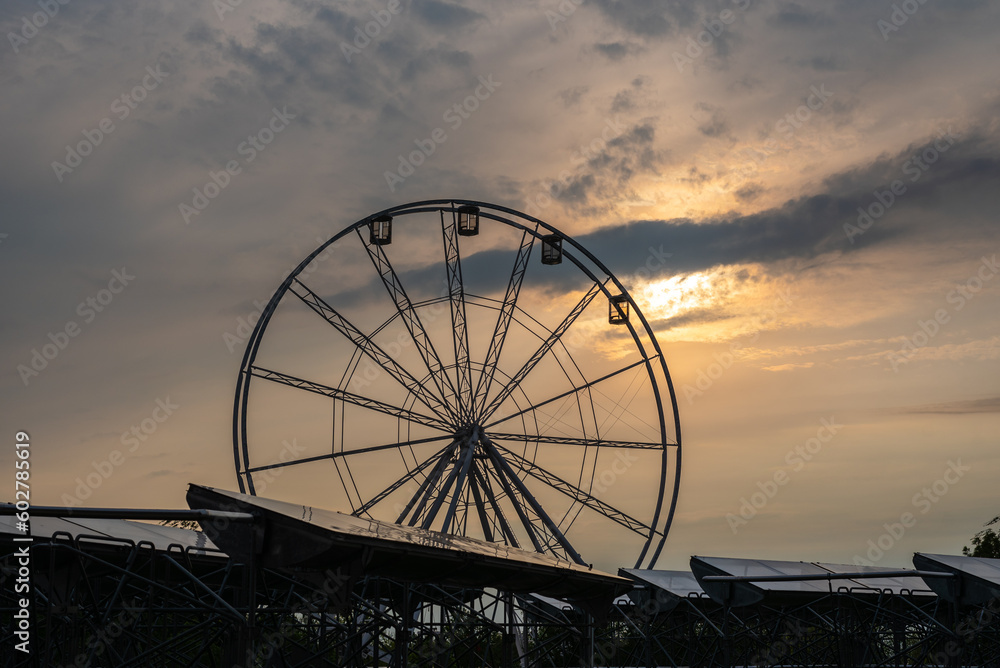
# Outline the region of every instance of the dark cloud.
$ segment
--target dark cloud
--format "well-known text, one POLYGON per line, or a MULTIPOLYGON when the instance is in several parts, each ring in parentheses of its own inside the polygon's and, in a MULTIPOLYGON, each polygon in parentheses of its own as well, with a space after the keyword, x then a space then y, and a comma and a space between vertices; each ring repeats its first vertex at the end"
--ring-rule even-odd
POLYGON ((941 415, 948 414, 954 415, 967 414, 1000 413, 1000 396, 974 400, 961 400, 943 403, 915 406, 904 409, 900 412, 911 414, 937 414, 941 415))
POLYGON ((699 170, 695 165, 689 168, 687 176, 678 179, 680 182, 695 186, 701 186, 711 181, 711 176, 699 170))
POLYGON ((648 77, 639 75, 630 82, 630 88, 623 89, 616 94, 612 102, 611 109, 612 113, 618 113, 632 110, 636 108, 636 97, 641 94, 642 87, 648 82, 648 77))
POLYGON ((804 7, 802 4, 794 2, 780 2, 774 14, 769 17, 768 22, 778 27, 794 29, 818 29, 828 26, 832 20, 822 11, 804 7))
POLYGON ((593 48, 599 53, 612 61, 617 61, 621 60, 627 56, 638 54, 644 50, 641 44, 635 42, 621 41, 616 42, 600 43, 595 44, 593 48))
POLYGON ((469 52, 452 49, 442 46, 438 46, 426 50, 410 60, 402 71, 404 81, 412 80, 422 74, 434 71, 439 64, 458 69, 466 69, 471 65, 473 58, 469 52))
POLYGON ((617 113, 630 110, 634 108, 634 103, 632 99, 632 92, 628 90, 623 90, 616 94, 612 102, 611 111, 617 113))
POLYGON ((701 120, 698 126, 699 132, 708 137, 715 138, 725 137, 729 135, 729 128, 724 110, 718 107, 703 102, 697 104, 698 116, 701 120))
POLYGON ((765 188, 759 183, 748 183, 738 189, 735 193, 738 199, 744 202, 752 202, 765 192, 765 188))
MULTIPOLYGON (((956 217, 950 202, 977 198, 976 211, 987 211, 1000 205, 1000 194, 993 184, 1000 182, 1000 148, 983 134, 969 132, 969 136, 954 145, 914 183, 902 170, 911 158, 933 148, 933 142, 912 146, 892 157, 886 156, 868 165, 828 179, 823 192, 790 200, 781 206, 750 215, 727 216, 700 222, 685 220, 636 221, 626 225, 605 228, 579 238, 588 248, 599 248, 611 267, 630 266, 643 259, 649 246, 660 247, 674 253, 670 268, 677 273, 696 271, 720 264, 769 263, 792 259, 811 259, 827 253, 848 253, 870 245, 888 242, 921 242, 938 235, 944 239, 958 235, 964 238, 992 238, 995 223, 984 216, 956 217), (907 190, 881 218, 850 244, 844 225, 857 225, 859 207, 868 207, 875 199, 874 191, 882 192, 896 179, 907 181, 907 190), (948 221, 949 229, 942 229, 942 221, 948 221)), ((754 186, 745 186, 752 195, 754 186)))
POLYGON ((578 104, 583 97, 589 90, 589 86, 581 85, 583 86, 576 86, 562 90, 557 94, 567 108, 578 104))
MULTIPOLYGON (((222 47, 222 55, 239 69, 230 75, 247 74, 253 86, 269 99, 288 99, 293 91, 334 96, 339 105, 348 105, 361 112, 384 105, 386 89, 396 91, 398 98, 410 94, 412 85, 432 79, 439 84, 454 83, 453 73, 468 71, 474 60, 472 54, 443 36, 483 19, 482 14, 459 5, 436 1, 415 3, 392 15, 390 21, 373 36, 366 33, 366 27, 375 22, 368 7, 314 6, 311 16, 295 21, 261 21, 250 36, 231 35, 222 47)), ((217 34, 198 26, 190 32, 189 41, 204 41, 217 34)))
POLYGON ((445 29, 452 29, 464 27, 486 18, 483 14, 463 6, 438 0, 419 0, 411 5, 415 14, 428 24, 436 28, 445 29))
POLYGON ((799 60, 797 64, 802 67, 807 67, 817 71, 823 72, 844 71, 848 68, 846 61, 839 56, 833 55, 826 55, 822 56, 814 56, 804 59, 799 60))
MULTIPOLYGON (((732 215, 698 222, 687 219, 637 221, 600 229, 576 238, 586 248, 593 250, 611 270, 621 274, 642 263, 652 248, 674 253, 663 275, 697 272, 717 265, 750 263, 773 264, 795 259, 807 260, 828 254, 849 253, 869 245, 882 243, 917 242, 927 237, 929 231, 940 229, 941 217, 950 215, 937 197, 942 191, 973 192, 989 192, 995 206, 1000 206, 995 188, 988 186, 1000 178, 1000 151, 992 144, 984 144, 984 137, 978 134, 955 145, 948 154, 949 167, 942 161, 909 188, 884 220, 880 220, 852 245, 848 240, 843 225, 857 223, 858 208, 874 201, 872 191, 882 189, 900 175, 900 168, 910 156, 925 149, 929 145, 921 145, 826 180, 826 191, 788 201, 782 206, 749 215, 732 215), (918 221, 907 215, 917 209, 937 214, 918 221)), ((621 163, 624 152, 639 152, 652 141, 653 127, 639 124, 615 140, 615 145, 602 155, 602 170, 576 178, 558 197, 563 201, 574 205, 588 202, 599 190, 625 178, 633 167, 621 163)), ((490 271, 509 271, 508 252, 491 251, 470 256, 469 262, 490 271)), ((993 235, 992 222, 979 219, 952 221, 952 235, 959 226, 965 238, 993 235)), ((566 274, 554 279, 553 288, 576 289, 578 276, 566 274)), ((742 198, 751 200, 760 194, 760 185, 748 184, 740 190, 742 198)), ((692 180, 708 179, 694 169, 692 180)))
POLYGON ((694 25, 697 16, 694 3, 671 0, 665 2, 652 3, 642 0, 596 0, 594 3, 605 17, 617 26, 636 36, 651 38, 660 38, 674 34, 678 28, 694 25))
POLYGON ((619 197, 629 188, 631 180, 638 174, 654 173, 666 159, 666 153, 655 148, 655 126, 651 120, 634 125, 619 135, 607 141, 605 147, 588 159, 583 173, 572 176, 568 182, 559 187, 554 187, 552 197, 572 206, 585 207, 607 197, 619 197))
POLYGON ((763 88, 763 82, 759 79, 750 75, 745 75, 734 81, 727 87, 729 91, 740 92, 750 92, 763 88))
POLYGON ((319 21, 326 24, 335 30, 339 34, 346 36, 351 34, 354 26, 357 25, 356 20, 350 15, 333 6, 321 6, 316 11, 314 18, 319 21))
MULTIPOLYGON (((756 263, 769 265, 854 252, 869 245, 926 241, 930 235, 994 238, 995 221, 982 217, 953 219, 950 204, 940 196, 945 192, 959 200, 972 191, 987 195, 979 210, 988 211, 1000 207, 1000 192, 994 187, 1000 178, 1000 147, 981 134, 970 133, 968 137, 953 146, 942 160, 913 184, 885 216, 851 244, 843 226, 857 223, 858 208, 874 201, 873 191, 884 190, 900 173, 900 168, 912 155, 922 153, 933 142, 912 147, 892 157, 884 156, 872 163, 827 179, 825 191, 791 200, 778 207, 748 215, 731 215, 700 221, 688 219, 640 220, 608 227, 574 237, 584 248, 589 249, 616 274, 625 275, 644 262, 653 248, 672 255, 663 271, 663 277, 704 270, 719 265, 756 263), (950 227, 942 231, 941 220, 948 220, 950 227), (912 216, 913 211, 922 211, 931 215, 912 216)), ((653 142, 653 126, 642 124, 633 127, 610 143, 600 170, 580 176, 554 196, 571 205, 584 205, 602 191, 617 188, 620 193, 637 166, 624 157, 639 154, 653 142)), ((486 288, 485 277, 510 274, 511 252, 494 250, 473 254, 462 261, 477 268, 477 274, 469 274, 468 288, 473 292, 486 288)), ((554 290, 570 290, 579 288, 583 276, 572 271, 549 275, 548 283, 554 290)), ((440 279, 437 266, 400 275, 404 284, 430 284, 440 279)), ((366 291, 354 291, 332 297, 345 304, 366 291)), ((744 197, 754 198, 759 186, 745 185, 744 197)), ((707 314, 690 314, 691 320, 704 321, 707 314)), ((367 290, 381 289, 377 278, 367 290)), ((681 320, 656 325, 679 326, 681 320)), ((694 180, 704 177, 692 167, 694 180)))
POLYGON ((219 41, 220 31, 210 27, 205 21, 198 21, 183 35, 184 39, 190 43, 201 45, 216 45, 219 41))

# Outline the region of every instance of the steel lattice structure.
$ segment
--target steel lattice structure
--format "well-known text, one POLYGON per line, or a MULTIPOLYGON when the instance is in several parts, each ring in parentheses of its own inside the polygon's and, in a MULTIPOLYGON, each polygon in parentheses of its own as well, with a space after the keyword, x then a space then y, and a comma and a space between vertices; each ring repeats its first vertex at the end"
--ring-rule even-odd
MULTIPOLYGON (((922 566, 935 565, 923 578, 944 594, 935 596, 911 571, 915 589, 883 589, 883 585, 846 587, 831 585, 826 593, 790 579, 786 588, 768 589, 763 597, 714 599, 699 588, 691 573, 628 569, 634 588, 597 619, 573 605, 539 595, 407 581, 367 574, 361 561, 312 568, 266 567, 251 559, 245 564, 219 551, 200 534, 117 520, 101 523, 55 520, 77 530, 38 530, 31 546, 33 595, 31 605, 34 655, 24 661, 15 651, 13 615, 18 606, 12 585, 20 546, 11 521, 0 532, 0 666, 208 666, 214 668, 296 666, 409 666, 563 668, 573 666, 701 666, 705 667, 764 666, 924 667, 1000 665, 1000 561, 917 555, 922 566), (655 585, 666 576, 681 586, 655 585)), ((234 530, 252 544, 256 531, 251 523, 234 530)))

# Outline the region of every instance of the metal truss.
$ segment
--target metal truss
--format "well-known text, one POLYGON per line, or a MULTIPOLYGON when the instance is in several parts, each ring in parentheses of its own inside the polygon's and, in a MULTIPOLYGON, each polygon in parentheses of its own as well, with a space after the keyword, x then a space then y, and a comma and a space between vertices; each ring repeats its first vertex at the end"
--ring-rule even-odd
MULTIPOLYGON (((798 600, 774 601, 728 609, 706 597, 655 596, 640 586, 597 621, 577 608, 539 597, 515 595, 494 589, 459 589, 366 576, 356 562, 319 570, 253 568, 212 549, 153 548, 149 543, 104 537, 60 533, 32 544, 32 626, 34 654, 26 664, 14 650, 16 544, 0 539, 0 666, 207 666, 219 668, 297 666, 402 666, 559 668, 571 666, 848 666, 1000 666, 1000 602, 959 606, 936 597, 840 592, 798 600)), ((480 493, 489 488, 482 475, 470 476, 480 493)))

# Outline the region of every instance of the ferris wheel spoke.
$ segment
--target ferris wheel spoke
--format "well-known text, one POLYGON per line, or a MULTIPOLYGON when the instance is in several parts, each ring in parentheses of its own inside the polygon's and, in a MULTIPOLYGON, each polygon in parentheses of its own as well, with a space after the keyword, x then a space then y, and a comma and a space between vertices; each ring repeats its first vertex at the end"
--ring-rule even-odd
POLYGON ((630 370, 645 363, 647 359, 641 359, 620 369, 594 380, 573 388, 558 395, 532 405, 519 411, 495 420, 483 426, 486 429, 529 412, 536 410, 548 404, 559 400, 579 392, 587 390, 600 383, 630 370))
POLYGON ((384 489, 354 511, 353 510, 352 515, 359 516, 366 513, 379 503, 398 489, 421 473, 432 463, 454 446, 455 440, 450 445, 446 446, 435 453, 384 489))
MULTIPOLYGON (((466 442, 466 451, 462 458, 460 471, 457 464, 454 469, 457 473, 454 493, 442 526, 442 531, 446 533, 450 532, 451 525, 457 511, 460 497, 463 492, 468 496, 468 490, 466 484, 470 468, 477 450, 478 440, 478 428, 466 442)), ((433 519, 432 515, 426 522, 426 528, 430 528, 430 523, 433 519)))
MULTIPOLYGON (((514 509, 532 544, 537 552, 545 552, 544 548, 539 540, 536 527, 532 523, 524 508, 518 500, 512 487, 509 481, 503 472, 494 461, 494 469, 493 473, 514 509)), ((489 458, 493 461, 492 457, 489 458)))
POLYGON ((484 499, 477 482, 475 475, 475 468, 470 472, 469 479, 469 488, 472 494, 478 515, 479 520, 483 531, 486 542, 493 542, 493 537, 492 524, 489 519, 484 499))
POLYGON ((595 282, 584 296, 529 359, 496 396, 482 414, 484 421, 490 417, 511 394, 519 387, 521 383, 575 322, 602 289, 603 283, 595 282))
POLYGON ((473 403, 476 408, 481 407, 490 391, 518 298, 535 238, 536 237, 524 230, 504 298, 498 316, 483 368, 478 381, 473 403))
POLYGON ((463 440, 457 437, 440 455, 434 468, 426 478, 407 504, 395 522, 401 525, 412 509, 412 515, 407 523, 414 527, 421 516, 428 501, 434 496, 438 482, 444 472, 456 449, 463 440))
POLYGON ((569 542, 553 520, 549 516, 527 488, 524 483, 512 469, 506 460, 500 453, 489 437, 484 434, 481 437, 481 442, 485 447, 486 452, 500 473, 508 477, 543 524, 572 559, 579 564, 586 564, 582 558, 569 542))
POLYGON ((337 459, 353 455, 370 453, 422 444, 442 441, 453 437, 447 436, 434 437, 390 443, 347 451, 334 452, 301 459, 269 464, 246 469, 243 473, 254 473, 267 470, 280 468, 327 459, 337 459))
POLYGON ((250 368, 249 374, 260 378, 295 388, 341 400, 348 403, 383 413, 394 417, 404 419, 437 430, 450 432, 454 429, 447 423, 436 418, 418 413, 413 411, 325 385, 261 367, 255 366, 250 368))
POLYGON ((475 441, 470 438, 464 440, 454 464, 441 488, 437 493, 421 524, 421 528, 427 530, 431 529, 434 521, 454 486, 454 491, 451 495, 451 501, 443 523, 442 532, 448 533, 463 491, 463 485, 475 452, 475 441))
POLYGON ((433 395, 415 378, 392 358, 369 337, 365 335, 355 326, 313 291, 296 279, 289 289, 294 294, 315 312, 322 317, 408 391, 433 411, 440 411, 455 418, 450 407, 441 399, 433 395))
MULTIPOLYGON (((399 278, 381 245, 369 243, 358 228, 357 233, 384 285, 412 339, 440 395, 450 410, 452 402, 448 402, 448 397, 456 395, 450 379, 444 370, 444 366, 413 304, 410 300, 399 278)), ((452 412, 452 417, 456 417, 456 413, 452 412)))
POLYGON ((446 266, 446 277, 448 286, 455 357, 456 361, 457 389, 459 411, 467 420, 470 416, 473 396, 467 325, 465 293, 461 267, 461 260, 456 213, 452 212, 450 222, 447 223, 443 209, 440 213, 446 266))
MULTIPOLYGON (((472 468, 472 480, 475 485, 474 489, 481 489, 493 510, 497 525, 499 526, 501 533, 509 544, 516 548, 520 548, 520 545, 489 483, 488 476, 480 472, 478 468, 472 468)), ((483 512, 481 516, 485 515, 485 506, 483 512)))
MULTIPOLYGON (((503 441, 509 441, 566 445, 606 447, 611 448, 624 448, 642 450, 662 450, 665 443, 629 441, 609 440, 597 438, 580 438, 533 434, 520 434, 498 433, 492 431, 488 433, 492 439, 503 441)), ((665 445, 676 445, 669 443, 665 445)))
POLYGON ((517 468, 563 494, 642 536, 659 535, 652 527, 586 492, 578 487, 502 446, 496 446, 502 453, 507 455, 517 468))

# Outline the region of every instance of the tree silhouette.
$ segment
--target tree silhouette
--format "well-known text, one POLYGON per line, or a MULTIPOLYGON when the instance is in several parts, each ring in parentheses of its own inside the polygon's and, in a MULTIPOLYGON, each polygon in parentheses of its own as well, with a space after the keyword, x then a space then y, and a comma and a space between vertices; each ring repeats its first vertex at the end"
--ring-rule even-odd
POLYGON ((984 525, 986 528, 980 531, 971 539, 972 547, 965 546, 962 551, 965 556, 992 558, 1000 558, 1000 534, 998 534, 998 528, 990 529, 989 527, 1000 522, 1000 516, 995 517, 984 525))

